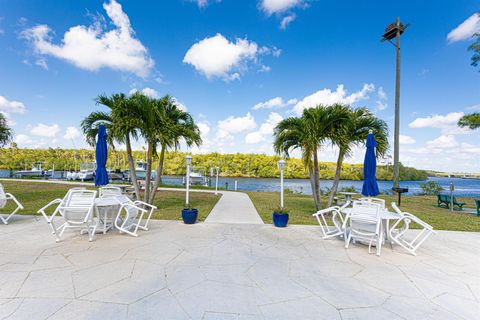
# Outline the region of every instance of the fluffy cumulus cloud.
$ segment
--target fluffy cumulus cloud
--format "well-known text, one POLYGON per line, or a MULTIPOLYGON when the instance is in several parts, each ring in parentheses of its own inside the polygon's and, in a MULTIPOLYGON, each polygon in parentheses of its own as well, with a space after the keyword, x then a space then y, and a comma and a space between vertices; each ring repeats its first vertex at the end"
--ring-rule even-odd
MULTIPOLYGON (((221 34, 216 34, 215 36, 204 39, 194 44, 187 52, 184 57, 183 62, 191 65, 198 71, 204 75, 209 79, 216 77, 222 78, 223 80, 228 81, 239 79, 242 72, 248 68, 248 64, 253 62, 258 64, 259 56, 270 54, 277 57, 281 51, 275 48, 259 47, 256 42, 238 38, 234 41, 230 41, 221 34)), ((267 67, 262 65, 262 68, 267 67)))
MULTIPOLYGON (((147 76, 154 65, 154 61, 149 55, 145 46, 135 37, 135 33, 131 26, 129 18, 123 11, 121 5, 114 0, 104 3, 103 7, 114 26, 113 30, 107 30, 106 25, 102 20, 98 20, 93 24, 89 26, 80 25, 71 27, 64 35, 60 44, 54 44, 53 39, 53 32, 48 25, 38 25, 32 28, 26 29, 21 33, 22 37, 32 44, 36 54, 43 56, 48 55, 67 61, 80 68, 92 71, 107 68, 133 73, 141 77, 147 76)), ((47 67, 46 60, 42 60, 41 67, 47 67)))
POLYGON ((254 105, 252 109, 255 110, 265 109, 282 108, 287 106, 296 104, 298 100, 294 99, 291 99, 287 101, 285 101, 280 97, 276 97, 271 99, 264 102, 256 103, 258 104, 254 105))
POLYGON ((35 136, 49 138, 53 138, 57 136, 57 135, 60 131, 60 127, 56 124, 50 125, 46 125, 42 123, 39 123, 39 124, 31 128, 30 133, 35 136))
POLYGON ((25 105, 21 102, 12 100, 9 100, 3 96, 0 96, 0 112, 9 113, 23 113, 27 110, 26 109, 25 105))
POLYGON ((74 140, 80 137, 81 136, 81 132, 76 127, 70 126, 69 128, 68 126, 63 137, 64 139, 69 140, 74 140))
POLYGON ((229 143, 232 147, 234 144, 234 136, 238 134, 243 132, 247 132, 256 129, 257 125, 253 116, 249 112, 245 116, 241 117, 237 117, 231 116, 223 120, 218 121, 215 139, 216 139, 217 146, 221 147, 227 143, 229 143))
POLYGON ((260 9, 264 12, 269 16, 274 15, 281 19, 280 26, 281 29, 286 29, 288 25, 296 19, 296 15, 293 11, 294 8, 299 7, 306 7, 306 1, 302 0, 261 0, 259 4, 260 9))
POLYGON ((480 11, 479 13, 475 13, 450 32, 448 33, 447 38, 448 42, 453 42, 470 39, 474 34, 480 32, 480 11))
POLYGON ((261 142, 271 140, 274 130, 274 129, 279 122, 283 120, 283 117, 279 114, 275 112, 271 112, 265 122, 261 124, 259 130, 250 133, 246 135, 245 140, 246 144, 256 144, 261 142))
POLYGON ((30 144, 33 142, 31 138, 27 135, 23 134, 17 134, 14 139, 15 143, 16 143, 21 146, 25 145, 30 144))
POLYGON ((269 15, 275 14, 282 13, 292 8, 301 4, 302 4, 303 0, 261 0, 260 2, 260 6, 264 12, 268 14, 269 15))
POLYGON ((383 87, 379 87, 377 93, 376 107, 376 111, 382 111, 386 109, 387 107, 387 101, 388 99, 383 87))
POLYGON ((465 114, 462 112, 452 112, 445 115, 440 115, 436 114, 425 117, 421 117, 416 119, 409 124, 410 128, 418 129, 423 128, 432 128, 441 129, 442 134, 446 135, 455 134, 466 134, 471 132, 468 128, 461 128, 457 126, 459 119, 465 114))
POLYGON ((361 90, 349 94, 345 89, 343 83, 337 86, 336 91, 326 88, 322 89, 306 97, 295 105, 293 109, 293 112, 300 116, 304 109, 314 107, 320 104, 326 105, 330 105, 336 103, 353 104, 359 101, 368 99, 371 93, 375 91, 375 86, 372 84, 364 84, 361 90))
POLYGON ((140 92, 146 96, 150 97, 151 98, 159 98, 160 96, 160 94, 154 89, 146 87, 140 90, 135 88, 131 90, 130 90, 129 94, 131 95, 137 92, 140 92))
POLYGON ((399 135, 399 143, 403 145, 408 145, 417 143, 416 142, 416 141, 413 137, 406 135, 399 135))

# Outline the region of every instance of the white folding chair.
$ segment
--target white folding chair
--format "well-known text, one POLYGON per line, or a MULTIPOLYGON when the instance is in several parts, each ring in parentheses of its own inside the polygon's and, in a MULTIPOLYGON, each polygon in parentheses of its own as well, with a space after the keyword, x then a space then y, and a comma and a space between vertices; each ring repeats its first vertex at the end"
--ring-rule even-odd
POLYGON ((433 227, 412 214, 406 212, 402 212, 394 202, 390 204, 392 207, 402 218, 398 220, 391 226, 389 234, 390 239, 395 243, 399 245, 411 254, 416 256, 416 251, 427 239, 431 235, 436 233, 433 229, 433 227), (410 229, 411 222, 418 224, 422 228, 420 232, 414 237, 407 240, 406 232, 410 229))
POLYGON ((372 203, 376 203, 380 205, 382 209, 384 209, 386 208, 385 201, 384 199, 369 197, 361 197, 363 198, 359 198, 358 201, 364 201, 372 203))
POLYGON ((85 229, 89 236, 89 241, 92 241, 97 226, 93 220, 93 215, 95 203, 95 200, 97 192, 92 190, 76 189, 68 191, 67 195, 62 199, 55 199, 37 212, 42 214, 51 228, 57 242, 59 242, 64 232, 68 228, 74 228, 81 229, 82 233, 85 229), (56 204, 58 205, 50 217, 46 212, 47 208, 56 204), (60 215, 62 224, 57 227, 54 220, 58 212, 60 215))
POLYGON ((122 195, 122 191, 121 188, 113 186, 107 186, 99 188, 99 196, 100 198, 113 197, 121 196, 122 195))
POLYGON ((130 235, 137 237, 138 235, 138 229, 148 231, 148 224, 154 211, 157 207, 138 200, 133 202, 130 201, 122 203, 116 217, 115 222, 115 226, 120 232, 124 232, 130 235), (144 215, 147 213, 146 219, 144 219, 144 215))
POLYGON ((362 201, 354 201, 350 212, 344 221, 343 230, 347 230, 349 227, 349 231, 345 238, 345 248, 347 248, 352 240, 354 241, 365 242, 369 244, 369 253, 371 253, 372 244, 375 244, 377 257, 381 252, 381 247, 383 240, 381 213, 381 208, 380 204, 362 201))
POLYGON ((339 206, 335 206, 318 211, 312 215, 316 218, 320 226, 323 235, 323 239, 327 239, 330 238, 344 235, 344 231, 342 227, 344 223, 344 217, 342 211, 350 205, 349 201, 339 208, 339 206), (326 215, 332 212, 332 220, 333 226, 329 226, 326 219, 326 215))
POLYGON ((5 193, 4 189, 2 184, 0 184, 0 209, 3 209, 7 204, 9 200, 13 201, 14 202, 16 206, 14 210, 10 213, 6 215, 8 216, 5 219, 4 217, 0 215, 0 219, 4 224, 8 224, 8 220, 15 214, 20 210, 24 209, 23 205, 11 194, 9 193, 5 193))

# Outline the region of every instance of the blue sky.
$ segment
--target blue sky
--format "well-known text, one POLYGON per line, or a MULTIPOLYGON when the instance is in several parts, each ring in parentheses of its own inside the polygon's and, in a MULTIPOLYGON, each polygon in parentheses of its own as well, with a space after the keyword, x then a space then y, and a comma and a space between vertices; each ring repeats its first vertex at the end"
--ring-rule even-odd
MULTIPOLYGON (((342 102, 370 108, 393 127, 395 51, 393 46, 379 41, 385 27, 398 17, 411 24, 402 39, 402 90, 401 161, 415 167, 448 171, 480 171, 478 133, 457 129, 455 123, 462 114, 480 110, 480 72, 469 64, 471 53, 467 51, 473 32, 480 32, 480 2, 471 0, 451 1, 405 1, 387 3, 383 1, 346 1, 258 0, 244 1, 224 0, 112 1, 0 0, 0 111, 7 115, 21 147, 85 147, 78 125, 82 118, 92 111, 100 109, 93 100, 97 95, 140 90, 152 95, 172 94, 194 116, 201 128, 205 143, 197 152, 242 152, 271 153, 271 131, 282 118, 298 114, 302 109, 319 103, 342 102)), ((335 160, 337 150, 327 145, 320 155, 322 160, 335 160)), ((362 162, 363 150, 354 151, 348 162, 362 162)))

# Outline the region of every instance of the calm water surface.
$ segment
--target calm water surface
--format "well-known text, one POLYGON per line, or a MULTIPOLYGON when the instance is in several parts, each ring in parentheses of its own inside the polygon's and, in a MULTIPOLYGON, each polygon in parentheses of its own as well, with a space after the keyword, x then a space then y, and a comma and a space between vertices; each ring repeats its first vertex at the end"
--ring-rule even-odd
MULTIPOLYGON (((219 177, 219 186, 224 187, 228 184, 228 189, 233 190, 235 181, 237 181, 238 190, 253 191, 275 192, 279 191, 280 185, 279 179, 261 178, 225 178, 219 177)), ((434 181, 443 187, 446 193, 449 188, 450 183, 453 183, 455 187, 455 194, 461 196, 469 196, 480 197, 480 179, 443 178, 433 177, 428 179, 434 181)), ((285 188, 298 193, 311 194, 310 182, 306 179, 285 179, 285 188)), ((409 188, 409 195, 418 194, 421 190, 420 185, 426 181, 401 181, 400 186, 409 188)), ((353 186, 359 193, 362 188, 362 181, 344 180, 340 182, 340 188, 353 186)), ((165 176, 163 182, 167 184, 178 185, 182 185, 182 177, 176 176, 165 176)), ((379 189, 383 192, 389 192, 392 187, 392 181, 378 181, 379 189)), ((332 180, 321 180, 320 185, 322 189, 331 188, 332 184, 332 180)), ((0 170, 0 178, 7 178, 10 174, 8 170, 0 170)), ((55 173, 55 178, 62 179, 62 172, 59 171, 55 173)), ((211 184, 214 186, 214 179, 211 184)))

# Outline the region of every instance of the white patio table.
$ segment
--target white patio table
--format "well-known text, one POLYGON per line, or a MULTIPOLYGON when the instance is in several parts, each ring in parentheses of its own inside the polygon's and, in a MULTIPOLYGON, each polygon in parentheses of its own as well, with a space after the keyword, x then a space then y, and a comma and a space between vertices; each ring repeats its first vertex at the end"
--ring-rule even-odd
MULTIPOLYGON (((381 214, 382 224, 385 234, 385 240, 388 240, 388 238, 390 234, 390 220, 395 221, 401 219, 402 217, 401 215, 395 212, 389 211, 386 209, 381 209, 381 214)), ((348 215, 350 215, 353 210, 353 208, 345 208, 345 209, 341 211, 348 217, 348 215)))
POLYGON ((97 223, 97 227, 103 225, 103 229, 96 229, 104 233, 115 227, 114 220, 118 212, 120 205, 126 202, 130 202, 130 199, 126 196, 123 195, 121 196, 98 198, 95 199, 95 211, 98 219, 97 223))

